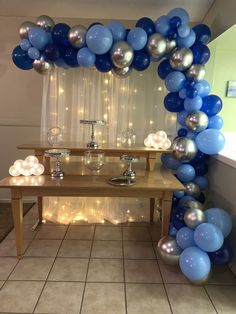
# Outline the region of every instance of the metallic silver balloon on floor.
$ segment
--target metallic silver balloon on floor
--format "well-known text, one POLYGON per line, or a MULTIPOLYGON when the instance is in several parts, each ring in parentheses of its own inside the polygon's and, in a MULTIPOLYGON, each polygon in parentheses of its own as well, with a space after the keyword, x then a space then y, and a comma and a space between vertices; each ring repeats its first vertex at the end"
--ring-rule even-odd
POLYGON ((126 68, 113 68, 112 71, 113 75, 118 78, 125 78, 129 76, 132 71, 132 68, 128 67, 124 67, 126 68))
POLYGON ((161 259, 162 260, 166 263, 170 265, 177 265, 179 260, 179 257, 182 251, 182 250, 177 244, 176 240, 170 236, 168 235, 169 236, 165 236, 160 239, 157 246, 157 251, 161 259))
POLYGON ((40 74, 44 74, 43 75, 50 73, 50 72, 52 68, 52 64, 46 61, 45 60, 42 56, 40 59, 38 59, 34 60, 33 65, 34 70, 40 74))
POLYGON ((205 113, 201 111, 197 111, 197 112, 190 113, 187 117, 185 121, 187 128, 192 131, 199 132, 200 132, 207 128, 208 124, 208 117, 205 113))
POLYGON ((202 203, 198 202, 200 201, 192 200, 186 200, 183 205, 185 207, 188 209, 199 209, 203 211, 203 207, 202 203))
POLYGON ((19 28, 19 34, 21 39, 25 39, 24 38, 28 39, 28 32, 31 28, 36 27, 35 23, 28 21, 26 21, 22 23, 19 28))
POLYGON ((185 212, 184 217, 185 224, 191 229, 195 229, 196 227, 202 223, 204 223, 206 219, 205 220, 205 215, 203 211, 199 209, 190 209, 185 212))
POLYGON ((196 156, 197 152, 197 147, 195 143, 192 139, 185 137, 179 137, 175 139, 172 144, 172 153, 173 155, 177 160, 187 162, 191 160, 196 156))
POLYGON ((80 25, 74 25, 70 30, 68 34, 68 37, 69 41, 73 47, 77 48, 81 48, 85 46, 86 44, 86 34, 87 30, 84 26, 80 25))
POLYGON ((196 198, 200 196, 201 192, 200 188, 199 187, 196 183, 192 182, 187 182, 189 183, 184 183, 185 189, 186 187, 185 193, 186 195, 191 196, 196 198))
POLYGON ((117 41, 113 46, 110 53, 111 53, 111 58, 114 65, 119 68, 124 68, 129 66, 132 62, 134 55, 132 47, 126 42, 124 41, 117 41))
POLYGON ((153 58, 161 58, 166 52, 167 44, 166 40, 162 35, 158 33, 153 33, 149 38, 146 46, 149 53, 153 58))
POLYGON ((50 17, 46 15, 42 15, 38 17, 36 21, 36 24, 42 28, 46 31, 51 31, 55 24, 54 20, 50 17))
POLYGON ((192 65, 193 59, 193 54, 191 50, 191 49, 182 47, 184 48, 178 48, 173 51, 170 56, 170 63, 172 68, 176 70, 183 71, 187 69, 192 65))
POLYGON ((171 39, 166 39, 166 53, 170 53, 171 52, 175 49, 177 44, 175 40, 174 39, 170 40, 171 39))
POLYGON ((199 64, 195 64, 191 66, 186 72, 186 74, 187 78, 192 79, 195 81, 199 81, 204 79, 205 73, 206 73, 204 65, 199 64))

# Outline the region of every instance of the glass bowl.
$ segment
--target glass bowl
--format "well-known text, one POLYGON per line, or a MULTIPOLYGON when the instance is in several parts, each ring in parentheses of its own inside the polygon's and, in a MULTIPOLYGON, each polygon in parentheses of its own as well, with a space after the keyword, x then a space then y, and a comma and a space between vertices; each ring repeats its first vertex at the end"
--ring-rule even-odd
POLYGON ((92 150, 88 150, 84 152, 84 164, 88 169, 92 171, 92 175, 96 175, 98 174, 100 169, 103 167, 105 160, 105 155, 104 151, 92 150))

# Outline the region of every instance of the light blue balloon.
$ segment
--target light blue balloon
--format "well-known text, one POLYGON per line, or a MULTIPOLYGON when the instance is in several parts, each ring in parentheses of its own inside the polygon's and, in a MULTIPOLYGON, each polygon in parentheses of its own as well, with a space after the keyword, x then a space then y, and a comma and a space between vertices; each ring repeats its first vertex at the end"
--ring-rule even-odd
POLYGON ((27 52, 29 57, 34 60, 37 59, 39 59, 40 55, 40 53, 38 49, 34 47, 30 47, 27 52))
POLYGON ((178 29, 177 31, 179 36, 182 38, 184 38, 188 36, 189 36, 190 32, 191 32, 191 28, 186 24, 182 24, 178 29))
POLYGON ((185 183, 185 182, 189 182, 193 180, 195 177, 195 171, 194 167, 189 164, 183 164, 177 168, 176 174, 179 180, 185 183))
POLYGON ((92 67, 95 63, 96 58, 95 54, 86 47, 84 47, 80 49, 77 54, 77 58, 78 64, 82 66, 87 68, 92 67))
POLYGON ((191 29, 190 33, 187 37, 183 38, 179 37, 177 39, 177 45, 180 47, 184 47, 188 48, 192 46, 194 43, 196 39, 196 35, 194 31, 191 29))
POLYGON ((111 31, 106 27, 102 25, 94 25, 87 31, 86 36, 86 42, 89 49, 94 53, 99 55, 107 53, 110 49, 112 45, 113 39, 113 37, 111 31))
POLYGON ((179 202, 178 205, 181 207, 185 205, 185 202, 192 200, 196 200, 194 197, 187 195, 183 197, 182 197, 179 202))
POLYGON ((161 156, 161 160, 164 165, 165 166, 170 169, 175 170, 181 165, 181 162, 175 159, 172 155, 173 154, 162 154, 161 156))
POLYGON ((206 129, 198 134, 195 139, 196 144, 199 150, 205 154, 214 155, 218 153, 223 149, 225 144, 225 140, 224 136, 219 130, 213 129, 206 129))
POLYGON ((179 112, 177 112, 177 120, 180 125, 185 126, 186 126, 186 122, 185 124, 186 119, 189 114, 187 111, 183 110, 179 112))
POLYGON ((207 277, 209 273, 211 268, 211 264, 210 259, 207 253, 204 252, 198 248, 194 246, 185 249, 181 254, 179 259, 179 263, 181 270, 186 277, 191 280, 196 281, 200 280, 207 277))
POLYGON ((211 223, 202 223, 195 229, 194 234, 194 240, 197 246, 204 251, 209 252, 213 252, 219 250, 223 244, 224 240, 224 237, 222 232, 219 227, 211 223))
POLYGON ((182 23, 183 24, 187 24, 189 21, 189 15, 187 11, 182 8, 175 8, 170 11, 169 10, 168 17, 171 18, 177 16, 181 19, 182 23))
POLYGON ((194 237, 194 231, 191 229, 187 227, 182 227, 184 228, 179 229, 176 235, 176 241, 177 243, 183 250, 189 247, 194 246, 195 246, 194 237))
POLYGON ((29 30, 28 35, 29 40, 32 45, 33 46, 38 49, 41 50, 43 50, 48 43, 48 36, 46 31, 40 27, 34 27, 29 30))
POLYGON ((220 208, 210 208, 204 212, 206 217, 207 222, 216 225, 220 229, 223 234, 224 237, 227 237, 230 233, 232 229, 232 219, 230 215, 224 210, 220 208))
POLYGON ((131 29, 128 34, 127 39, 127 41, 132 48, 137 51, 143 49, 145 46, 147 42, 147 34, 143 29, 139 27, 134 27, 136 28, 131 29))
POLYGON ((188 131, 187 135, 185 136, 191 139, 195 139, 195 138, 197 135, 197 133, 193 131, 188 131))
POLYGON ((184 85, 186 78, 184 74, 182 72, 178 71, 173 71, 166 76, 165 83, 166 88, 171 92, 177 92, 184 87, 184 85))
POLYGON ((186 111, 190 113, 191 112, 197 111, 201 109, 202 105, 203 101, 202 103, 202 98, 199 96, 194 97, 196 98, 186 98, 184 101, 184 107, 186 111))
POLYGON ((211 88, 209 82, 205 80, 202 80, 198 82, 194 85, 195 90, 196 88, 198 92, 198 94, 199 96, 204 97, 210 94, 211 88))
POLYGON ((20 46, 22 50, 27 51, 31 46, 31 44, 28 39, 22 39, 20 43, 20 46))
POLYGON ((195 183, 199 186, 201 190, 205 190, 208 186, 208 179, 204 176, 198 176, 194 179, 194 183, 195 183))
POLYGON ((209 119, 208 122, 208 129, 215 129, 219 130, 223 127, 224 123, 224 122, 221 116, 217 115, 207 118, 209 119))
POLYGON ((169 22, 170 18, 168 16, 162 15, 164 16, 160 16, 155 22, 155 24, 156 32, 161 34, 165 36, 167 35, 170 29, 169 22))
POLYGON ((111 32, 113 37, 113 41, 120 41, 124 40, 124 39, 126 35, 126 30, 124 26, 121 22, 117 21, 113 21, 107 25, 107 27, 111 32))
POLYGON ((187 97, 186 94, 186 88, 182 88, 179 92, 179 96, 181 99, 185 99, 187 97))
POLYGON ((184 191, 176 191, 172 194, 177 198, 182 198, 184 195, 185 194, 184 191))

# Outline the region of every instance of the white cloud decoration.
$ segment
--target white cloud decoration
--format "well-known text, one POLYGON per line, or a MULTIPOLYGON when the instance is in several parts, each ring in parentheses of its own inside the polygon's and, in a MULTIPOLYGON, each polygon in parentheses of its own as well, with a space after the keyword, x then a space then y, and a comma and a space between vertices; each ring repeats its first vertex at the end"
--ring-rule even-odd
POLYGON ((25 160, 17 159, 14 163, 9 169, 9 174, 12 176, 21 176, 19 175, 28 176, 33 175, 37 176, 42 175, 44 171, 44 167, 43 165, 39 163, 38 158, 32 155, 25 157, 25 160))
POLYGON ((144 141, 144 145, 148 148, 163 149, 167 149, 171 147, 171 141, 167 138, 167 134, 163 131, 161 130, 154 133, 150 133, 144 141))

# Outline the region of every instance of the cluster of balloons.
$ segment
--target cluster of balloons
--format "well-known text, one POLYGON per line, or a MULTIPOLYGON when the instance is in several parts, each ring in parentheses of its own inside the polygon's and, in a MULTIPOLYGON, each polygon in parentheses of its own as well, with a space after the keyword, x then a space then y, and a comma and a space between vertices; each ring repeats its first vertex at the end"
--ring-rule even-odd
POLYGON ((158 243, 157 249, 160 256, 166 263, 173 265, 179 264, 181 270, 186 277, 192 282, 196 284, 205 284, 210 277, 211 263, 219 265, 229 264, 233 257, 233 250, 226 244, 224 240, 229 234, 232 228, 232 221, 230 215, 224 210, 220 208, 211 208, 204 211, 201 203, 194 200, 187 200, 185 204, 175 209, 172 214, 169 235, 162 238, 158 243))

